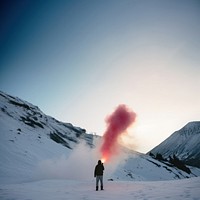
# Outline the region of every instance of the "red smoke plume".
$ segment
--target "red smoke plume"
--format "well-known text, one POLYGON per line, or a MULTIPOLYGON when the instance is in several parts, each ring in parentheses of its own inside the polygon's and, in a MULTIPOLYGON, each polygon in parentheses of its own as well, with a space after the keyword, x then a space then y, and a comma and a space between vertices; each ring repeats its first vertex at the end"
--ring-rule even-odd
POLYGON ((119 136, 126 132, 127 128, 134 122, 136 118, 136 114, 132 111, 129 110, 126 106, 127 105, 121 104, 123 105, 119 105, 116 109, 111 115, 106 118, 107 128, 103 136, 103 141, 100 151, 102 155, 102 162, 105 162, 110 159, 110 157, 117 154, 118 152, 118 140, 119 136))

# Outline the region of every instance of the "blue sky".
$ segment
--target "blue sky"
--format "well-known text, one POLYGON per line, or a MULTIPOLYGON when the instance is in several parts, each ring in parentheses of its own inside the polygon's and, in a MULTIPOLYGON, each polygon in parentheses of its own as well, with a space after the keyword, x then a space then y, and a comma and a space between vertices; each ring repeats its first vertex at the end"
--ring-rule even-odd
POLYGON ((137 113, 137 122, 134 128, 130 130, 139 151, 146 152, 162 141, 176 130, 184 126, 187 122, 200 119, 200 20, 200 1, 190 0, 106 0, 67 1, 62 0, 54 1, 13 1, 1 1, 0 41, 0 90, 22 98, 40 107, 42 111, 62 121, 69 122, 77 126, 81 126, 87 130, 102 135, 105 130, 105 117, 115 109, 121 103, 125 104, 137 113))

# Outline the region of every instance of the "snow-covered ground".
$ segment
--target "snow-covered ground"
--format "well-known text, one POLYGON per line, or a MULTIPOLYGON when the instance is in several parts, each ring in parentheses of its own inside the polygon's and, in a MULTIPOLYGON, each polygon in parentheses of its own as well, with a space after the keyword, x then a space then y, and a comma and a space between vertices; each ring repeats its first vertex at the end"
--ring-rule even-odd
POLYGON ((176 200, 200 200, 200 177, 186 179, 166 181, 139 182, 127 181, 105 181, 104 186, 106 190, 100 191, 95 191, 95 181, 84 181, 62 180, 44 180, 35 182, 31 182, 16 184, 0 185, 0 199, 3 200, 69 200, 97 200, 101 199, 116 200, 128 200, 132 199, 141 200, 157 200, 169 199, 176 200))
MULTIPOLYGON (((46 179, 63 179, 87 180, 92 178, 94 167, 100 156, 95 142, 97 138, 89 134, 85 133, 83 129, 75 127, 68 123, 64 123, 44 114, 38 107, 20 99, 0 92, 0 178, 0 184, 16 183, 46 179), (51 134, 53 134, 54 140, 52 140, 51 134), (78 169, 81 165, 81 171, 78 169), (84 140, 80 143, 80 139, 84 140), (59 139, 62 143, 58 143, 59 139)), ((147 155, 142 154, 132 151, 126 149, 125 154, 117 158, 115 162, 110 163, 106 163, 106 170, 105 179, 111 178, 115 180, 132 181, 154 181, 178 179, 200 176, 200 168, 191 168, 192 173, 189 174, 172 166, 167 165, 156 160, 147 155)))
POLYGON ((106 199, 124 200, 129 199, 171 199, 179 200, 190 199, 195 200, 200 199, 200 176, 200 168, 190 167, 192 173, 189 174, 177 168, 156 160, 149 156, 132 151, 126 149, 123 153, 110 163, 105 163, 104 186, 105 190, 96 192, 95 189, 95 180, 93 177, 94 166, 99 158, 98 149, 95 142, 96 139, 82 130, 67 123, 62 123, 51 117, 44 114, 35 106, 22 100, 0 93, 0 200, 60 200, 65 199, 70 200, 83 199, 87 200, 106 199), (115 181, 106 181, 111 178, 115 181), (58 138, 63 143, 58 143, 58 138))

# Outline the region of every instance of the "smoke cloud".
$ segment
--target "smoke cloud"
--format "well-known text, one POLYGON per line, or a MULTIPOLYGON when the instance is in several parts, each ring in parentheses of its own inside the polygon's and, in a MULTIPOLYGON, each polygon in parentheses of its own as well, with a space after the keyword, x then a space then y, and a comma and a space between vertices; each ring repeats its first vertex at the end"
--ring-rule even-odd
MULTIPOLYGON (((94 180, 95 182, 94 175, 94 170, 97 163, 100 158, 98 146, 97 148, 92 148, 87 145, 83 142, 79 144, 78 144, 76 148, 72 151, 66 154, 67 155, 62 155, 59 157, 48 159, 43 160, 38 163, 36 171, 33 178, 34 180, 55 179, 81 180, 94 180)), ((123 160, 122 156, 121 155, 118 159, 106 164, 105 167, 105 171, 104 176, 105 180, 110 178, 116 169, 118 165, 123 160)))
POLYGON ((94 142, 95 148, 90 147, 83 142, 79 144, 71 151, 67 151, 65 155, 58 157, 43 160, 38 163, 35 178, 36 180, 47 179, 60 179, 83 180, 89 180, 94 179, 94 169, 99 159, 106 161, 105 168, 105 173, 104 175, 105 179, 109 179, 115 171, 119 164, 121 165, 127 155, 123 152, 123 148, 119 144, 119 139, 123 134, 127 133, 127 129, 134 123, 136 116, 134 112, 128 109, 126 105, 119 105, 116 109, 111 115, 106 118, 107 128, 101 140, 99 137, 94 138, 94 142), (111 157, 113 162, 106 162, 111 161, 111 157))
POLYGON ((111 115, 106 118, 107 128, 103 136, 103 142, 101 148, 100 146, 100 150, 102 157, 102 161, 105 162, 109 160, 110 160, 110 158, 118 154, 119 152, 119 145, 118 140, 120 136, 126 133, 128 128, 135 122, 136 117, 136 113, 135 113, 129 109, 126 105, 122 104, 121 103, 111 115))
POLYGON ((82 142, 71 152, 69 154, 63 155, 60 157, 48 159, 41 161, 38 165, 37 170, 37 174, 36 178, 39 179, 61 179, 82 180, 90 180, 93 176, 94 166, 97 162, 95 149, 92 149, 83 142, 82 142))

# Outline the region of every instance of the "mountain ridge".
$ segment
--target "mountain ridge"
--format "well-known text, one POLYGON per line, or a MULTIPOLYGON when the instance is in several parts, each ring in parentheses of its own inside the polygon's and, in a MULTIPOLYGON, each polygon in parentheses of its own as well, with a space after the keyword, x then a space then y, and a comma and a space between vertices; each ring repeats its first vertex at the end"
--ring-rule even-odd
POLYGON ((148 154, 152 153, 153 155, 160 154, 166 159, 175 155, 177 157, 186 164, 191 166, 200 167, 200 149, 199 145, 200 141, 200 121, 195 121, 187 123, 183 128, 179 129, 181 130, 176 131, 172 134, 165 140, 155 147, 150 151, 146 154, 148 154))
MULTIPOLYGON (((17 180, 22 182, 37 178, 38 174, 37 170, 40 169, 40 178, 73 178, 73 173, 76 177, 79 170, 75 170, 76 166, 83 165, 87 165, 87 169, 85 169, 84 174, 79 175, 87 178, 91 176, 96 160, 96 145, 101 138, 102 137, 91 134, 88 134, 85 129, 73 126, 72 124, 59 121, 52 117, 46 115, 36 106, 17 97, 13 97, 2 92, 0 92, 0 140, 1 138, 0 147, 0 178, 1 182, 7 182, 12 183, 17 180), (81 144, 83 140, 87 147, 82 148, 81 144), (74 153, 76 159, 73 161, 74 153), (76 152, 79 147, 80 151, 76 152)), ((190 168, 193 173, 188 173, 179 169, 172 165, 158 161, 150 156, 125 149, 123 150, 124 158, 115 164, 106 164, 106 171, 105 178, 116 180, 149 180, 166 180, 188 178, 200 175, 200 170, 194 167, 190 168)))

